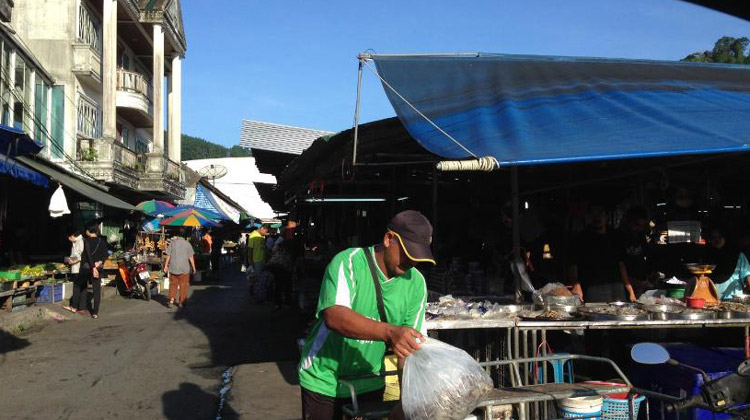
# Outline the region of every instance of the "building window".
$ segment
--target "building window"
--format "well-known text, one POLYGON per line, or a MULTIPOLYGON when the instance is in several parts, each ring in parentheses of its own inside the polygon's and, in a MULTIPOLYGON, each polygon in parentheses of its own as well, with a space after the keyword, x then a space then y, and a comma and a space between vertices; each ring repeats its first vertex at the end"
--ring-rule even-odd
POLYGON ((101 137, 102 123, 102 113, 98 105, 94 101, 87 98, 86 96, 79 92, 78 96, 77 111, 77 133, 82 136, 88 138, 93 139, 101 137))
POLYGON ((147 153, 149 152, 148 141, 142 138, 138 137, 136 137, 135 151, 138 153, 147 153))
POLYGON ((10 47, 6 41, 3 46, 2 59, 2 125, 11 126, 10 116, 11 106, 11 85, 12 71, 11 60, 12 56, 10 47))
POLYGON ((50 86, 37 76, 35 92, 35 123, 36 121, 34 136, 38 143, 47 145, 49 140, 49 136, 47 124, 48 106, 48 97, 50 86))
POLYGON ((51 137, 50 142, 52 144, 51 157, 60 159, 63 157, 64 145, 64 108, 65 104, 64 89, 65 87, 61 85, 57 85, 52 88, 52 101, 51 105, 52 117, 52 121, 50 133, 51 137))
POLYGON ((14 83, 16 95, 14 95, 13 118, 13 127, 22 130, 24 129, 24 117, 25 113, 23 100, 26 96, 26 68, 25 63, 22 57, 16 54, 15 76, 14 83))
POLYGON ((81 43, 86 44, 101 54, 102 50, 102 39, 101 34, 102 26, 95 14, 85 5, 85 1, 81 1, 79 9, 78 41, 81 43))

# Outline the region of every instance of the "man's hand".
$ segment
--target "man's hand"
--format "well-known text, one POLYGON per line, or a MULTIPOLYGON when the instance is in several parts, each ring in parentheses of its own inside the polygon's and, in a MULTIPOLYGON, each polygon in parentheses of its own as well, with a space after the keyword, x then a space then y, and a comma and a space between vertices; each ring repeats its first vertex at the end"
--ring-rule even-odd
POLYGON ((575 283, 572 288, 571 292, 575 295, 578 296, 582 304, 584 301, 584 299, 581 284, 579 283, 575 283))
POLYGON ((629 302, 633 303, 637 302, 637 298, 634 292, 633 291, 629 291, 629 298, 628 296, 629 302))
POLYGON ((402 359, 412 353, 420 347, 416 339, 423 341, 424 337, 415 329, 403 326, 398 326, 373 320, 365 317, 346 307, 335 305, 324 310, 323 315, 327 327, 345 337, 356 339, 380 341, 386 342, 391 345, 398 358, 402 359))
POLYGON ((419 342, 425 341, 421 333, 411 327, 390 325, 390 326, 387 332, 387 342, 391 345, 394 352, 399 359, 404 359, 419 348, 419 342))

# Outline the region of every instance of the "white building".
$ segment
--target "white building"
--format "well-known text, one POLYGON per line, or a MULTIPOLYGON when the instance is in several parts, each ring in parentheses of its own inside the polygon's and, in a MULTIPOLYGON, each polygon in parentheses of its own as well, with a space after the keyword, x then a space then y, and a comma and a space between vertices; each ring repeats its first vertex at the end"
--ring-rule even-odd
MULTIPOLYGON (((88 173, 111 186, 171 199, 183 198, 185 192, 184 173, 180 166, 182 61, 187 49, 179 0, 15 0, 12 18, 13 27, 54 79, 54 86, 41 85, 41 92, 49 91, 46 102, 53 112, 62 115, 52 121, 47 158, 66 166, 65 155, 72 158, 88 173)), ((9 61, 15 75, 24 75, 23 70, 9 61)), ((15 111, 9 108, 9 120, 13 120, 15 111)), ((31 98, 44 93, 31 93, 31 98)))

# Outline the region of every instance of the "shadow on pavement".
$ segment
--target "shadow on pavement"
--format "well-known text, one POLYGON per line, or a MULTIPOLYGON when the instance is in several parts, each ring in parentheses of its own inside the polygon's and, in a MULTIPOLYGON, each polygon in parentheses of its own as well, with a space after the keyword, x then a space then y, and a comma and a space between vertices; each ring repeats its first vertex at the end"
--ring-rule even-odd
POLYGON ((209 282, 207 287, 194 289, 185 307, 175 313, 175 319, 185 320, 200 329, 209 340, 212 366, 217 367, 233 366, 250 363, 297 361, 300 355, 295 341, 303 336, 309 315, 304 315, 292 309, 275 310, 270 304, 261 304, 251 303, 245 276, 239 272, 239 267, 234 265, 222 270, 222 280, 209 282))
MULTIPOLYGON (((208 340, 206 356, 209 360, 191 366, 195 370, 216 377, 218 390, 221 374, 227 367, 266 362, 277 363, 285 382, 294 385, 298 383, 296 365, 300 355, 295 341, 302 336, 309 316, 290 309, 274 310, 271 305, 251 303, 246 277, 239 271, 239 266, 231 265, 222 270, 220 278, 191 284, 191 294, 184 308, 175 310, 174 319, 188 323, 201 330, 208 340)), ((210 418, 217 413, 195 414, 206 407, 217 410, 220 398, 202 390, 195 384, 183 383, 178 391, 170 391, 163 395, 164 413, 167 419, 190 418, 210 418)), ((220 414, 223 420, 239 418, 237 412, 225 404, 220 414)))
POLYGON ((24 348, 30 345, 29 341, 25 339, 20 338, 1 329, 0 330, 0 355, 17 350, 24 348))
MULTIPOLYGON (((218 408, 219 400, 217 396, 203 390, 198 386, 192 383, 182 382, 177 390, 166 392, 162 397, 164 418, 171 420, 194 419, 209 419, 218 418, 216 412, 218 408)), ((232 420, 238 418, 238 414, 225 402, 220 418, 223 420, 232 420)))
POLYGON ((287 383, 293 385, 299 385, 299 379, 297 367, 297 363, 282 363, 276 362, 279 372, 287 383))

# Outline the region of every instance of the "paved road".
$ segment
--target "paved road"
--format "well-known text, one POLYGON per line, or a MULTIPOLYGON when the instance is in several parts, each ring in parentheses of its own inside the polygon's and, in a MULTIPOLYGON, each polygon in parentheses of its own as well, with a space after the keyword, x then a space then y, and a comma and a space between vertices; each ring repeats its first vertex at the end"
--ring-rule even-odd
POLYGON ((302 333, 306 323, 302 316, 290 310, 274 311, 270 306, 250 304, 244 279, 234 269, 223 272, 223 281, 193 285, 187 307, 181 310, 164 306, 165 300, 149 302, 119 298, 103 302, 99 320, 76 315, 69 321, 48 324, 17 337, 0 336, 0 377, 0 419, 216 419, 223 373, 230 367, 235 367, 233 389, 220 414, 222 419, 291 419, 299 417, 299 396, 294 365, 298 357, 295 341, 302 333))

